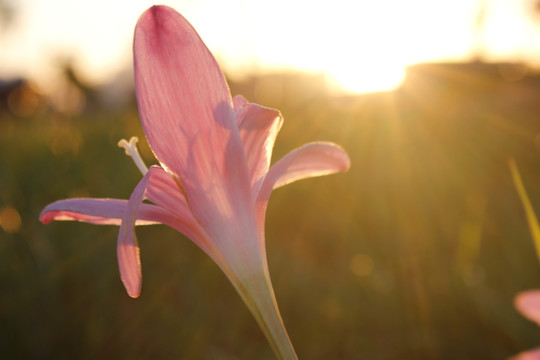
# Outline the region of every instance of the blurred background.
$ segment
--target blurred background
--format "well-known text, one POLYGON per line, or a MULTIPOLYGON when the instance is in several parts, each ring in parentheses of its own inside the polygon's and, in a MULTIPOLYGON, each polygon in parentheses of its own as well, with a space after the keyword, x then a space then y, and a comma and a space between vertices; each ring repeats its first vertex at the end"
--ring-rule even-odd
MULTIPOLYGON (((325 140, 340 143, 350 154, 352 166, 348 173, 307 180, 277 190, 271 197, 266 225, 269 266, 284 321, 300 359, 502 359, 540 344, 540 329, 514 311, 513 298, 518 291, 540 287, 540 269, 527 224, 507 167, 510 156, 516 160, 533 204, 540 212, 540 3, 532 0, 436 1, 333 1, 329 3, 296 0, 248 1, 177 0, 168 2, 191 21, 223 67, 233 92, 263 105, 280 109, 286 121, 275 145, 274 160, 308 141, 325 140)), ((138 229, 145 282, 140 299, 128 298, 120 281, 116 261, 117 228, 59 221, 46 226, 37 220, 44 205, 59 199, 82 196, 128 198, 141 174, 116 144, 119 139, 139 135, 142 154, 148 164, 154 163, 140 127, 134 95, 131 59, 132 32, 138 17, 151 3, 147 1, 0 0, 0 358, 5 359, 128 359, 273 359, 271 350, 251 315, 215 264, 185 237, 161 225, 138 229)))

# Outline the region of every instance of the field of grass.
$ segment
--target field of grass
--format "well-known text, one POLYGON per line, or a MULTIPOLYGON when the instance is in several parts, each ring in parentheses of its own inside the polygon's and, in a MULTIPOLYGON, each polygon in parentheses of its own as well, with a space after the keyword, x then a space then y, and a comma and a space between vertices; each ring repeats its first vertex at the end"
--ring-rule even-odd
MULTIPOLYGON (((230 83, 232 91, 254 102, 281 110, 286 121, 275 145, 274 160, 310 140, 336 141, 348 151, 352 164, 350 172, 297 182, 274 192, 270 201, 266 225, 266 238, 270 271, 283 319, 300 359, 502 359, 540 344, 540 329, 515 311, 512 300, 518 291, 540 287, 540 268, 523 210, 509 171, 508 158, 515 158, 533 204, 540 212, 540 79, 532 75, 516 81, 503 80, 494 64, 439 64, 411 68, 407 82, 395 92, 343 97, 330 96, 321 86, 320 79, 291 74, 267 75, 230 83)), ((163 225, 138 228, 143 270, 143 290, 139 299, 129 299, 119 279, 116 260, 117 227, 64 222, 43 225, 37 220, 42 207, 55 200, 77 196, 128 198, 141 174, 116 144, 119 139, 137 135, 147 164, 155 162, 146 144, 134 105, 113 109, 96 105, 78 114, 66 115, 49 109, 24 117, 0 112, 0 358, 37 359, 273 359, 272 351, 251 315, 219 268, 188 239, 163 225)))

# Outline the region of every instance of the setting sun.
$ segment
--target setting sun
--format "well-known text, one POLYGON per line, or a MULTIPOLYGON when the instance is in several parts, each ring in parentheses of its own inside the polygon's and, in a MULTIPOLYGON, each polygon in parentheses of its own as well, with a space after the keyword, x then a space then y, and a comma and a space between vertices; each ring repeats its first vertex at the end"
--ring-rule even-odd
MULTIPOLYGON (((346 91, 357 93, 392 89, 403 80, 406 66, 420 61, 444 58, 466 58, 472 51, 473 20, 476 8, 465 2, 451 5, 435 6, 430 2, 419 0, 405 3, 390 1, 369 2, 365 1, 355 2, 338 0, 331 6, 305 1, 296 1, 284 12, 282 7, 261 2, 244 8, 248 19, 255 19, 262 14, 267 18, 276 20, 275 26, 258 26, 251 20, 247 20, 250 31, 243 35, 246 30, 241 23, 232 24, 233 31, 240 35, 233 40, 244 42, 244 50, 239 52, 237 62, 242 65, 247 57, 260 68, 274 68, 291 67, 299 70, 326 73, 331 82, 346 91), (427 13, 436 13, 432 16, 422 16, 427 13)), ((212 26, 201 19, 203 29, 212 26)), ((238 70, 245 71, 243 64, 238 70)))

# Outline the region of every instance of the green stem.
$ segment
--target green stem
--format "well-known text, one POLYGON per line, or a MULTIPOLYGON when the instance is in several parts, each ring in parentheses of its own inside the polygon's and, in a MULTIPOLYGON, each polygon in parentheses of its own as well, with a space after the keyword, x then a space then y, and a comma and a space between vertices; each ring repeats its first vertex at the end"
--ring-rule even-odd
POLYGON ((237 282, 233 281, 233 284, 256 320, 271 346, 277 358, 281 360, 296 360, 298 359, 293 346, 289 338, 278 308, 271 282, 267 271, 263 271, 262 273, 252 277, 246 281, 237 282))

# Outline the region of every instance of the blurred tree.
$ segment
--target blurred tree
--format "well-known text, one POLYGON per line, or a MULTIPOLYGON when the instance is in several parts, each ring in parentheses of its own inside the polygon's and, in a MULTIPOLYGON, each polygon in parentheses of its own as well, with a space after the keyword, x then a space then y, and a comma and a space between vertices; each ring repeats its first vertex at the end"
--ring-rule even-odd
POLYGON ((531 10, 532 8, 533 15, 537 17, 537 21, 540 14, 540 0, 533 0, 532 3, 531 10))
POLYGON ((0 0, 0 28, 1 30, 5 30, 10 27, 13 23, 15 17, 16 9, 15 4, 14 6, 13 1, 7 0, 0 0))

